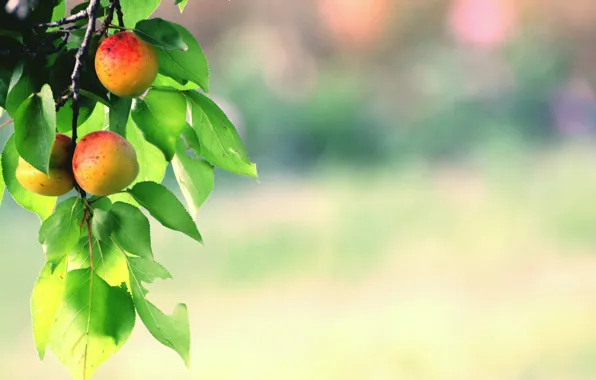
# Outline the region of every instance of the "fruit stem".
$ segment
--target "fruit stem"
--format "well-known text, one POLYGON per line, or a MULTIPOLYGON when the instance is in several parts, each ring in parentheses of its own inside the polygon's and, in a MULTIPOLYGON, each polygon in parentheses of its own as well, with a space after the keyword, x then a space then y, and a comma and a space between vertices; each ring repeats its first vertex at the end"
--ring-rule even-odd
POLYGON ((88 215, 86 220, 88 237, 90 264, 92 271, 94 271, 94 266, 93 253, 93 249, 92 244, 93 246, 92 237, 91 226, 90 215, 88 215))

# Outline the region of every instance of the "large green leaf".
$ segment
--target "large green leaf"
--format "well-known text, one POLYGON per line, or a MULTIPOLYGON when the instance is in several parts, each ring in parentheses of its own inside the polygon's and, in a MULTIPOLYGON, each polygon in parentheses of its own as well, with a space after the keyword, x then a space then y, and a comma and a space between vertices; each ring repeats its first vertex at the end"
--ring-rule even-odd
POLYGON ((54 325, 55 318, 62 300, 62 296, 65 286, 65 280, 68 260, 64 258, 54 270, 52 270, 53 265, 49 262, 45 264, 39 276, 33 291, 31 299, 31 312, 33 324, 33 330, 35 342, 39 357, 43 360, 52 329, 54 325))
POLYGON ((199 85, 205 92, 209 92, 209 68, 207 60, 199 44, 192 34, 187 29, 180 25, 173 23, 172 24, 180 33, 184 42, 189 48, 185 51, 165 50, 161 48, 157 48, 159 63, 159 72, 174 79, 184 85, 188 80, 199 85))
POLYGON ((145 0, 141 1, 137 0, 120 0, 121 7, 124 15, 124 21, 126 26, 131 28, 135 25, 140 21, 148 18, 157 8, 162 0, 145 0))
POLYGON ((249 159, 244 145, 235 127, 222 110, 210 99, 201 93, 194 91, 190 91, 186 93, 189 101, 192 118, 192 123, 201 145, 200 150, 203 157, 214 165, 225 170, 238 174, 245 175, 257 178, 257 168, 249 159))
MULTIPOLYGON (((168 164, 162 152, 153 145, 146 141, 143 135, 130 118, 127 127, 127 139, 133 146, 137 154, 137 159, 139 163, 139 174, 131 186, 139 182, 149 181, 161 183, 164 178, 168 164)), ((139 204, 127 193, 111 195, 110 199, 114 202, 120 201, 135 205, 139 204)))
POLYGON ((142 282, 151 283, 157 278, 164 279, 169 279, 171 276, 166 269, 154 261, 141 258, 128 257, 130 280, 135 307, 141 319, 151 334, 160 342, 176 351, 182 358, 187 366, 190 367, 190 328, 187 307, 183 304, 178 304, 171 315, 166 315, 154 305, 145 298, 148 292, 144 287, 142 282))
POLYGON ((163 225, 168 228, 181 232, 200 242, 203 241, 195 223, 182 204, 175 195, 162 185, 152 182, 140 182, 128 191, 141 206, 148 210, 151 215, 163 225))
POLYGON ((111 213, 98 208, 93 211, 92 226, 92 235, 96 237, 98 240, 105 241, 109 241, 114 228, 114 219, 111 213))
POLYGON ((111 99, 110 97, 111 104, 109 112, 109 129, 114 132, 126 138, 126 127, 129 117, 132 103, 132 99, 128 98, 121 98, 111 94, 111 99))
POLYGON ((61 305, 55 321, 50 340, 49 346, 59 359, 70 371, 75 380, 85 380, 90 379, 99 366, 119 350, 129 338, 135 323, 135 309, 130 295, 125 288, 111 286, 89 268, 70 271, 66 276, 66 284, 61 305))
POLYGON ((151 249, 150 230, 150 225, 148 220, 142 212, 136 207, 126 203, 116 202, 111 208, 110 213, 114 221, 114 228, 112 232, 114 241, 122 248, 129 253, 146 258, 153 259, 153 254, 151 249))
POLYGON ((39 241, 43 248, 48 262, 54 265, 58 264, 64 257, 68 255, 77 244, 80 237, 80 231, 79 224, 82 219, 83 209, 82 203, 77 198, 73 197, 61 203, 53 214, 44 221, 39 232, 39 241))
POLYGON ((14 127, 15 145, 21 157, 37 169, 47 174, 49 173, 50 156, 56 135, 56 119, 55 104, 50 86, 46 84, 42 88, 40 92, 33 95, 22 103, 14 115, 14 127))
MULTIPOLYGON (((105 129, 107 123, 106 112, 106 108, 103 103, 97 102, 92 113, 86 121, 78 127, 78 138, 79 140, 87 134, 104 129, 105 129)), ((70 131, 64 134, 71 136, 70 131)))
POLYGON ((183 195, 189 208, 191 214, 195 219, 199 209, 211 193, 214 187, 214 167, 205 161, 197 158, 189 157, 186 153, 186 148, 181 138, 177 145, 176 155, 172 162, 174 173, 183 195))
POLYGON ((168 161, 172 159, 175 152, 176 142, 182 131, 186 125, 186 115, 187 105, 184 95, 179 92, 161 89, 151 89, 143 99, 136 99, 132 112, 132 118, 147 140, 161 150, 168 161))
POLYGON ((152 45, 168 50, 180 50, 184 51, 188 50, 188 47, 182 38, 182 36, 177 28, 175 28, 171 22, 158 18, 155 18, 147 20, 142 20, 137 23, 135 27, 134 32, 140 39, 152 45))
POLYGON ((2 168, 4 180, 8 191, 15 201, 24 208, 37 214, 42 221, 49 217, 56 203, 57 197, 50 197, 38 195, 31 192, 22 187, 16 178, 16 169, 18 165, 18 160, 19 156, 14 143, 14 136, 11 136, 6 143, 2 156, 2 168))
POLYGON ((186 84, 182 84, 175 80, 170 77, 166 76, 162 74, 158 74, 156 78, 151 87, 155 88, 168 89, 173 89, 181 91, 196 90, 200 87, 198 85, 190 81, 189 80, 186 84))

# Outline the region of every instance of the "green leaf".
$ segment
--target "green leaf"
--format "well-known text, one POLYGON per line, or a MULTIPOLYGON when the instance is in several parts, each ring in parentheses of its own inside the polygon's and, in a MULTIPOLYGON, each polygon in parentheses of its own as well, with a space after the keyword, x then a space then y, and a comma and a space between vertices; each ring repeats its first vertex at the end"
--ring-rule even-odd
POLYGON ((22 103, 14 116, 14 127, 15 145, 21 157, 37 169, 46 174, 49 173, 50 156, 56 135, 56 116, 54 100, 50 86, 46 84, 39 93, 33 95, 22 103))
POLYGON ((186 114, 187 106, 185 98, 180 92, 160 89, 151 89, 143 99, 136 99, 131 115, 136 125, 140 129, 147 140, 161 150, 168 161, 172 159, 175 152, 176 142, 186 124, 186 114))
POLYGON ((181 13, 183 12, 188 2, 188 0, 175 0, 175 4, 178 5, 179 8, 181 13))
POLYGON ((54 6, 51 21, 57 21, 65 17, 66 13, 66 0, 58 0, 56 5, 54 6))
POLYGON ((66 284, 60 309, 56 317, 55 323, 51 336, 49 346, 59 359, 70 371, 75 380, 85 380, 90 379, 99 366, 119 350, 129 338, 135 323, 135 312, 133 303, 130 295, 126 289, 119 287, 112 287, 89 268, 69 271, 66 276, 66 284))
POLYGON ((130 289, 129 273, 126 256, 122 254, 120 250, 112 239, 104 241, 95 241, 93 246, 95 267, 96 273, 106 281, 110 286, 120 286, 124 283, 128 289, 130 289))
POLYGON ((2 168, 4 180, 9 193, 16 202, 24 208, 37 214, 42 221, 49 217, 56 203, 57 197, 50 197, 38 195, 31 192, 22 187, 16 178, 16 169, 18 165, 19 156, 14 143, 14 134, 6 143, 2 156, 2 168))
MULTIPOLYGON (((98 102, 95 107, 92 113, 86 121, 78 127, 78 140, 79 140, 86 135, 92 132, 97 131, 104 129, 106 122, 106 108, 103 104, 98 102)), ((66 135, 71 136, 73 135, 70 131, 65 133, 66 135)))
POLYGON ((98 240, 103 241, 110 241, 110 236, 113 230, 115 222, 113 217, 111 213, 98 208, 93 211, 92 226, 92 233, 98 240))
POLYGON ((112 206, 110 213, 114 221, 113 237, 115 242, 123 249, 129 253, 149 259, 153 259, 153 254, 151 249, 150 230, 150 225, 148 220, 142 212, 136 207, 126 203, 118 202, 112 206))
POLYGON ((189 157, 186 153, 186 147, 180 138, 177 146, 176 155, 172 162, 174 173, 192 216, 196 217, 199 209, 211 193, 214 187, 214 168, 206 161, 196 158, 189 157))
POLYGON ((126 26, 131 27, 135 25, 140 21, 148 18, 157 8, 162 0, 145 0, 141 1, 137 0, 120 0, 121 7, 124 15, 124 21, 126 26))
POLYGON ((12 72, 6 68, 2 67, 0 67, 0 107, 4 108, 5 106, 7 96, 10 84, 10 80, 12 75, 12 72))
POLYGON ((221 109, 210 99, 204 95, 198 92, 191 91, 186 93, 189 101, 192 118, 192 123, 201 146, 201 155, 209 162, 218 167, 231 172, 256 178, 257 176, 257 170, 256 165, 252 163, 248 157, 245 147, 237 131, 232 123, 221 109))
POLYGON ((184 42, 188 47, 188 51, 183 51, 165 50, 157 47, 159 63, 159 72, 174 79, 180 83, 185 84, 189 81, 193 82, 199 85, 205 92, 209 92, 209 68, 207 60, 199 44, 191 33, 181 25, 171 23, 180 33, 184 42))
POLYGON ((62 300, 62 295, 65 288, 65 281, 68 259, 63 259, 53 271, 52 269, 52 263, 46 263, 41 271, 34 288, 31 299, 31 313, 32 317, 34 338, 39 357, 42 361, 44 359, 46 347, 50 338, 51 332, 54 325, 55 318, 62 300))
MULTIPOLYGON (((134 124, 130 118, 127 127, 127 139, 133 146, 137 154, 137 159, 139 163, 139 174, 131 186, 139 182, 149 181, 161 183, 164 178, 168 164, 162 152, 153 145, 146 141, 142 134, 134 124)), ((138 205, 130 195, 126 193, 111 195, 110 198, 113 202, 120 201, 135 205, 138 205)))
MULTIPOLYGON (((68 100, 60 109, 56 114, 57 131, 61 133, 66 133, 72 131, 72 119, 73 115, 72 110, 72 100, 68 100)), ((77 120, 77 126, 79 127, 87 121, 94 111, 96 104, 96 100, 83 96, 79 99, 79 116, 77 120)))
POLYGON ((6 103, 4 108, 7 110, 10 115, 15 115, 15 113, 23 101, 25 101, 29 96, 35 92, 35 87, 33 83, 33 80, 30 76, 23 73, 24 69, 23 64, 19 64, 14 70, 10 81, 9 88, 6 98, 6 103))
POLYGON ((53 214, 44 221, 39 232, 39 242, 42 246, 47 258, 47 262, 57 265, 77 244, 80 237, 80 230, 79 225, 82 218, 83 208, 82 204, 77 198, 73 197, 61 203, 53 214))
POLYGON ((168 228, 181 232, 198 241, 203 242, 201 236, 193 220, 179 200, 165 186, 152 182, 140 182, 128 191, 141 206, 148 210, 151 215, 163 225, 168 228))
POLYGON ((132 99, 128 98, 120 98, 115 95, 111 94, 111 104, 109 112, 109 127, 110 131, 117 133, 123 137, 126 137, 126 126, 128 121, 132 103, 132 99))
POLYGON ((191 90, 196 90, 200 87, 194 83, 189 81, 184 85, 169 77, 161 74, 158 74, 156 78, 151 87, 155 88, 168 89, 173 89, 182 91, 191 90))
POLYGON ((152 45, 168 50, 180 50, 184 51, 188 50, 188 47, 182 38, 182 36, 177 28, 175 28, 171 22, 158 18, 154 18, 147 20, 142 20, 137 23, 133 31, 142 40, 152 45))
POLYGON ((150 333, 162 344, 175 350, 181 357, 187 366, 190 367, 190 327, 187 308, 185 304, 178 304, 171 315, 166 315, 154 305, 146 299, 147 292, 142 283, 152 283, 156 278, 167 279, 172 277, 162 266, 155 262, 147 259, 129 257, 128 259, 131 285, 134 303, 138 314, 150 333))

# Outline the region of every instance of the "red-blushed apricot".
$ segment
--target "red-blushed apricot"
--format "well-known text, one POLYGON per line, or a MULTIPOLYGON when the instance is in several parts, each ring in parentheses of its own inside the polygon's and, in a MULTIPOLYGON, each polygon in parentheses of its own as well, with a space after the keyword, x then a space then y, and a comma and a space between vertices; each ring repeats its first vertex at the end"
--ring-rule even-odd
POLYGON ((51 196, 58 196, 68 193, 74 186, 74 179, 70 165, 70 148, 71 140, 67 135, 57 134, 51 153, 49 167, 49 175, 38 170, 30 164, 20 157, 16 171, 16 176, 17 180, 23 187, 32 192, 40 195, 51 196))
POLYGON ((135 149, 125 138, 111 131, 97 131, 84 136, 79 142, 75 150, 72 165, 75 178, 80 187, 88 193, 99 196, 107 196, 123 190, 135 180, 139 173, 139 166, 135 149))
POLYGON ((102 84, 111 92, 120 97, 137 97, 144 93, 156 78, 158 70, 158 58, 154 47, 142 41, 132 32, 121 32, 107 38, 100 44, 95 57, 95 70, 102 84))

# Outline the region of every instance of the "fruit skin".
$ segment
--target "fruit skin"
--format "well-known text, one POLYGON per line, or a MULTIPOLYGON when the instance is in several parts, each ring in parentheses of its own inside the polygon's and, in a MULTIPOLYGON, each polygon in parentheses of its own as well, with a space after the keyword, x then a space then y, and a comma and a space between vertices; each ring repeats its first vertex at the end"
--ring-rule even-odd
POLYGON ((97 131, 84 136, 77 145, 72 162, 72 166, 75 178, 80 187, 88 193, 98 196, 107 196, 120 191, 127 187, 135 180, 139 173, 139 166, 135 149, 126 139, 111 131, 97 131))
POLYGON ((106 39, 100 44, 95 57, 95 70, 102 84, 112 93, 121 97, 137 97, 146 91, 156 78, 158 70, 158 57, 154 47, 141 40, 132 32, 126 32, 118 33, 106 39))
POLYGON ((67 136, 61 134, 57 134, 50 156, 49 175, 38 170, 30 164, 20 157, 16 171, 16 177, 18 181, 23 187, 32 192, 40 195, 51 196, 58 196, 68 193, 74 186, 74 179, 70 165, 70 149, 71 139, 67 136))

